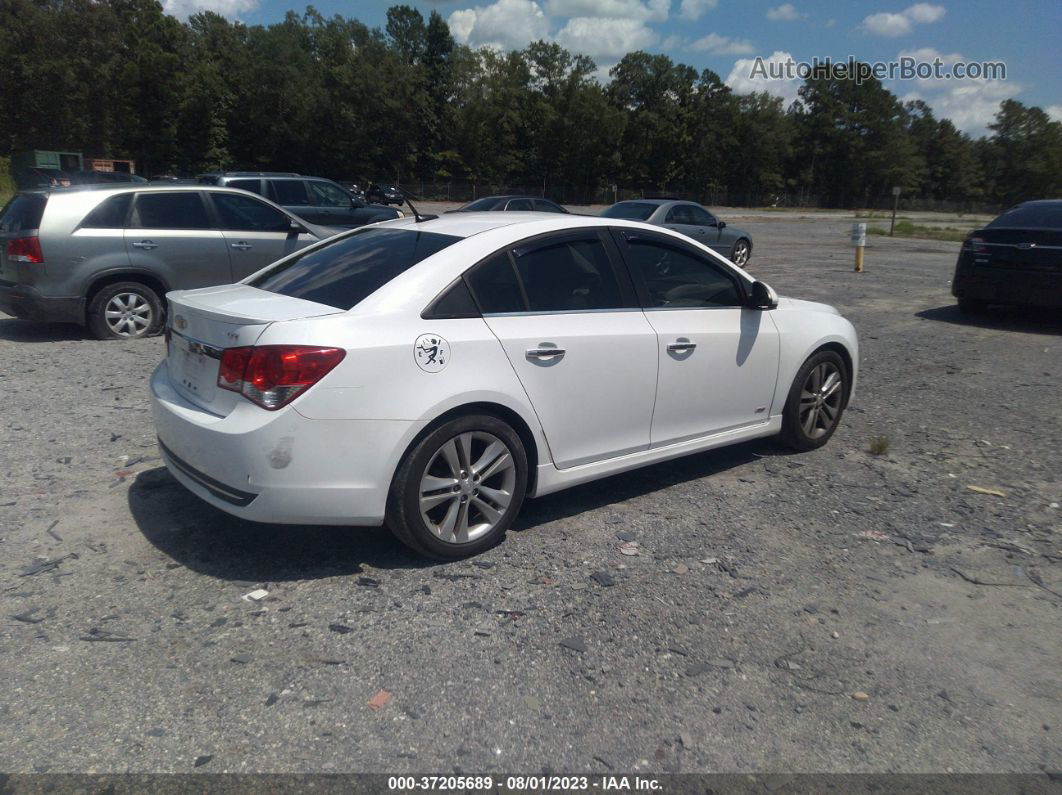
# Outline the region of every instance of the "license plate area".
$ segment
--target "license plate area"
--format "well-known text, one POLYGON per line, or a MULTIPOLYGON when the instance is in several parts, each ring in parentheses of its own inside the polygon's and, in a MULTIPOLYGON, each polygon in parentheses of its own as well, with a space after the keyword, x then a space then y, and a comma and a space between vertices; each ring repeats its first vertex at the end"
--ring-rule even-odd
POLYGON ((172 382, 179 392, 199 403, 208 403, 215 396, 220 350, 174 333, 171 340, 168 361, 172 382))

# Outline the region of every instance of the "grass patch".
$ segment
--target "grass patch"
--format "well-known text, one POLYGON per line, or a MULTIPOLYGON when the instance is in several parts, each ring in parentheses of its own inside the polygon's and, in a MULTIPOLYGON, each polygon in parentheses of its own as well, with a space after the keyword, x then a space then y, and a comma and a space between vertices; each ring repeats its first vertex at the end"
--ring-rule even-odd
POLYGON ((872 455, 879 456, 885 455, 889 451, 891 444, 889 438, 882 436, 871 438, 869 446, 869 451, 872 455))
MULTIPOLYGON (((951 242, 962 242, 971 230, 957 227, 940 227, 915 224, 908 220, 902 220, 895 223, 894 236, 901 237, 937 240, 951 242)), ((888 229, 880 226, 873 226, 867 228, 867 234, 888 236, 888 229)))

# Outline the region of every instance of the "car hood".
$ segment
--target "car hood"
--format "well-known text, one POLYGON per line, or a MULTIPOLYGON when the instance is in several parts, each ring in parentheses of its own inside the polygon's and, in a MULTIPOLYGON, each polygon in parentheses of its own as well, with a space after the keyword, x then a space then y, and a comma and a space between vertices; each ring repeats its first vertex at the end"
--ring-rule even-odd
POLYGON ((793 311, 818 312, 837 315, 840 315, 839 310, 832 306, 827 304, 792 298, 784 296, 779 296, 777 309, 785 311, 793 311))

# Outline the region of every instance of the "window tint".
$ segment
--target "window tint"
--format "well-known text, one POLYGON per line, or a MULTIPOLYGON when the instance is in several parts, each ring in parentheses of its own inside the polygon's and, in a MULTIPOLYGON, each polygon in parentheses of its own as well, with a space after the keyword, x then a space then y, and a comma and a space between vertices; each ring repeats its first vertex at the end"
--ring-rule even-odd
POLYGON ((300 180, 271 180, 269 183, 274 194, 275 200, 278 204, 285 206, 292 205, 309 205, 309 200, 304 183, 300 180))
POLYGON ((18 194, 9 201, 0 214, 0 232, 7 233, 38 229, 47 201, 44 195, 28 194, 18 194))
POLYGON ((527 295, 530 311, 554 312, 622 308, 624 303, 604 244, 597 238, 565 241, 532 250, 516 258, 517 269, 527 295))
POLYGON ((508 202, 506 209, 509 211, 532 211, 532 202, 528 199, 513 199, 508 202))
POLYGON ((689 205, 676 205, 669 210, 665 219, 665 223, 680 224, 694 224, 695 222, 691 213, 689 205))
POLYGON ((262 195, 261 180, 257 179, 241 179, 239 180, 232 180, 227 183, 227 187, 245 190, 261 195, 262 195))
POLYGON ((486 197, 469 203, 460 209, 466 211, 488 211, 503 203, 503 200, 501 201, 495 197, 486 197))
POLYGON ((635 220, 645 220, 649 218, 657 208, 658 205, 642 202, 620 202, 608 208, 600 214, 604 217, 635 220))
POLYGON ((541 199, 534 199, 534 207, 536 211, 544 212, 565 213, 565 210, 558 205, 550 201, 541 199))
POLYGON ((97 228, 120 229, 124 227, 132 199, 132 193, 125 193, 108 198, 96 207, 81 223, 81 228, 97 228))
POLYGON ((991 228, 1037 228, 1062 229, 1062 204, 1052 204, 1050 205, 1037 205, 1013 208, 1004 213, 988 225, 991 228))
POLYGON ((350 195, 341 189, 326 182, 310 181, 309 185, 311 194, 311 204, 318 206, 326 206, 350 209, 351 205, 350 195))
POLYGON ((323 304, 344 310, 350 309, 401 273, 428 257, 461 239, 453 236, 397 229, 368 229, 279 265, 248 283, 260 289, 323 304))
POLYGON ((685 250, 643 240, 630 240, 628 247, 628 257, 635 271, 642 277, 648 290, 650 307, 685 307, 742 306, 741 296, 733 280, 718 266, 685 250))
POLYGON ((702 208, 691 205, 687 207, 691 220, 687 223, 703 226, 711 226, 715 225, 715 220, 713 216, 702 208))
POLYGON ((212 226, 201 198, 199 192, 183 192, 179 193, 142 193, 137 195, 134 214, 134 227, 153 229, 208 229, 212 226))
POLYGON ((465 282, 461 278, 436 300, 422 316, 426 319, 469 318, 479 317, 480 313, 465 282))
POLYGON ((499 252, 472 270, 469 274, 468 278, 476 298, 484 314, 527 311, 514 269, 506 252, 499 252))
POLYGON ((224 193, 213 193, 212 198, 218 211, 223 229, 238 231, 291 231, 291 222, 289 217, 262 202, 246 196, 224 193))

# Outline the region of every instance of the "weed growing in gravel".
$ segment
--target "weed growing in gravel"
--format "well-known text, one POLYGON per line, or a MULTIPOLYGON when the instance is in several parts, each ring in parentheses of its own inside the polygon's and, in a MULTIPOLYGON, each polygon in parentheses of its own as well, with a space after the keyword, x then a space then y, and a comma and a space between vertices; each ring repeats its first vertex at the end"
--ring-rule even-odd
POLYGON ((887 437, 879 436, 871 439, 869 447, 869 451, 872 455, 879 456, 886 454, 890 448, 890 441, 887 437))

